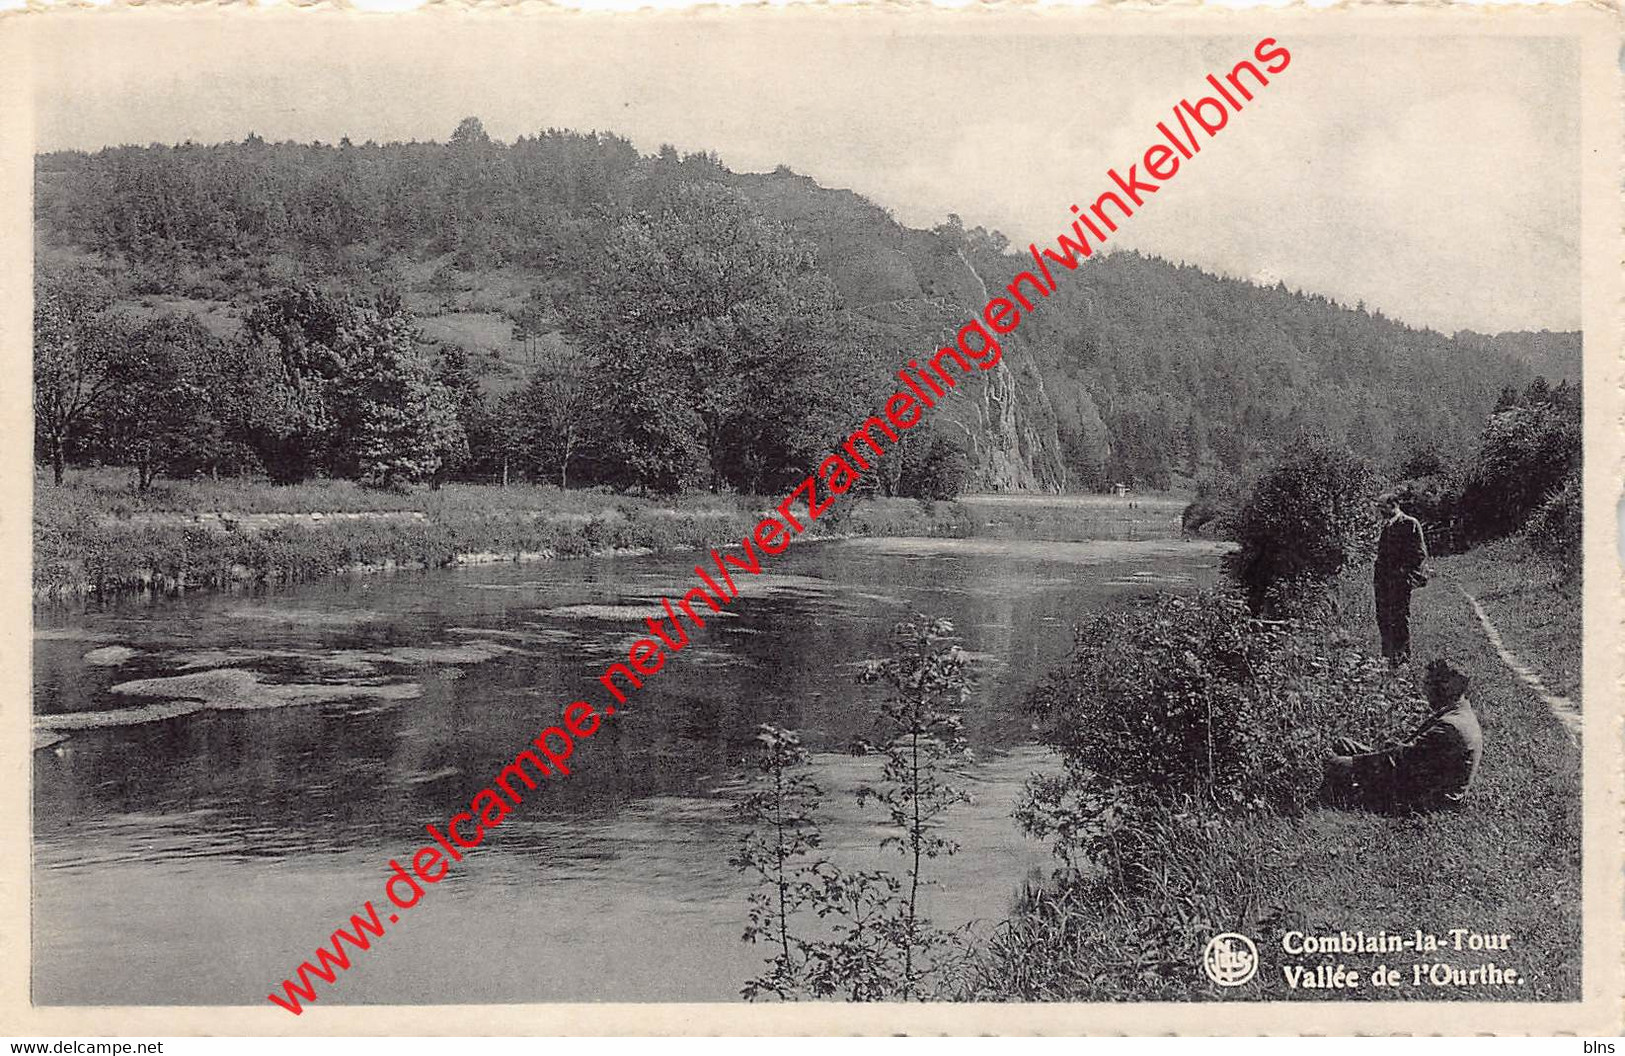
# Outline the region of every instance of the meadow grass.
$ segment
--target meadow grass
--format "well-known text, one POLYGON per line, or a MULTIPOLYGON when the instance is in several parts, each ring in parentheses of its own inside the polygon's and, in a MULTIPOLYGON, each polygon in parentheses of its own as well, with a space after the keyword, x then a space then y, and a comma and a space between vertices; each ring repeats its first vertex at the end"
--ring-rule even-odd
POLYGON ((1582 606, 1580 577, 1566 575, 1560 564, 1517 537, 1498 541, 1437 563, 1448 586, 1456 584, 1476 597, 1501 634, 1509 650, 1527 663, 1533 663, 1548 687, 1579 705, 1581 701, 1582 606))
MULTIPOLYGON (((962 984, 966 999, 1085 1000, 1337 999, 1576 1000, 1580 997, 1582 800, 1579 749, 1541 701, 1502 664, 1452 580, 1479 586, 1506 585, 1506 597, 1491 611, 1524 661, 1547 673, 1577 646, 1578 614, 1568 619, 1570 631, 1558 630, 1556 586, 1509 559, 1507 549, 1488 549, 1436 562, 1440 575, 1414 598, 1416 666, 1445 655, 1473 678, 1470 693, 1485 733, 1484 755, 1472 793, 1459 810, 1404 817, 1316 808, 1299 817, 1265 814, 1209 819, 1167 811, 1144 833, 1155 849, 1145 889, 1128 896, 1102 882, 1032 886, 1015 916, 987 937, 962 984), (1452 928, 1512 936, 1510 951, 1286 956, 1280 943, 1285 932, 1447 933, 1452 928), (1516 986, 1375 988, 1368 981, 1378 963, 1402 967, 1408 983, 1412 962, 1470 967, 1488 961, 1516 969, 1526 981, 1516 986), (1255 938, 1262 962, 1256 981, 1237 991, 1225 991, 1205 979, 1200 958, 1208 937, 1227 930, 1255 938), (1341 962, 1360 974, 1359 990, 1291 989, 1282 966, 1341 962)), ((1368 585, 1354 579, 1342 591, 1336 624, 1374 651, 1378 647, 1368 585)))
POLYGON ((1177 538, 1181 533, 1180 515, 1189 500, 1184 495, 1152 493, 1125 495, 1054 495, 1005 493, 967 496, 961 500, 979 535, 1051 541, 1134 540, 1177 538))
MULTIPOLYGON (((37 596, 219 588, 239 583, 295 583, 350 571, 441 567, 459 562, 579 557, 594 553, 692 550, 737 543, 773 510, 780 497, 701 494, 652 498, 533 485, 507 486, 455 484, 399 495, 369 490, 347 481, 318 481, 284 487, 251 480, 159 482, 144 494, 131 487, 122 471, 78 471, 59 487, 36 475, 34 521, 34 585, 37 596)), ((849 499, 808 529, 813 537, 852 535, 965 535, 971 530, 964 514, 954 503, 874 498, 849 499)))
POLYGON ((35 496, 38 507, 47 511, 72 504, 117 517, 138 513, 172 513, 193 514, 224 511, 239 514, 284 513, 418 512, 431 513, 458 507, 535 512, 548 514, 579 513, 591 514, 622 506, 663 506, 683 510, 734 510, 740 507, 734 496, 697 493, 657 500, 644 500, 600 489, 562 490, 552 485, 517 483, 507 486, 449 483, 436 490, 422 487, 403 493, 368 488, 349 480, 317 480, 278 486, 260 478, 156 480, 145 493, 135 489, 132 470, 102 467, 69 469, 63 488, 51 485, 48 472, 35 472, 35 496))

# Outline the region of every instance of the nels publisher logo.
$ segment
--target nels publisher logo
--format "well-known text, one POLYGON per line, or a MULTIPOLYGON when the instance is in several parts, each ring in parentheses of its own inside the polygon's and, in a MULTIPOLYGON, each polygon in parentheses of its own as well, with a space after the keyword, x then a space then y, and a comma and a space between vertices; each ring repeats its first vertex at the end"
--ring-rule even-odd
POLYGON ((1209 978, 1219 986, 1232 987, 1243 985, 1254 977, 1258 969, 1259 957, 1255 944, 1248 937, 1235 933, 1223 933, 1213 937, 1206 946, 1203 956, 1203 967, 1209 978))

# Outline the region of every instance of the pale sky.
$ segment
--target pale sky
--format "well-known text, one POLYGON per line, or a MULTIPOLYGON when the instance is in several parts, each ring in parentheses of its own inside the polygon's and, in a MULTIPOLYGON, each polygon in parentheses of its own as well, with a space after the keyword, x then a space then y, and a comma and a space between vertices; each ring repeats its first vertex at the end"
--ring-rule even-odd
POLYGON ((1048 239, 1107 187, 1106 168, 1138 161, 1177 99, 1205 94, 1203 75, 1225 72, 1267 34, 1289 47, 1294 61, 1114 237, 1113 242, 1230 275, 1298 287, 1444 331, 1579 328, 1579 90, 1573 45, 1558 38, 1312 35, 1301 21, 1253 19, 1260 31, 1238 36, 1134 36, 1092 31, 1035 15, 907 17, 846 11, 841 18, 574 15, 550 19, 244 14, 172 16, 153 10, 51 16, 35 23, 36 134, 39 150, 130 143, 239 140, 252 130, 269 140, 445 139, 463 116, 475 115, 502 141, 549 127, 617 131, 647 153, 668 141, 684 151, 713 150, 734 170, 764 171, 781 162, 827 186, 852 188, 914 226, 932 226, 952 211, 1018 242, 1048 239))

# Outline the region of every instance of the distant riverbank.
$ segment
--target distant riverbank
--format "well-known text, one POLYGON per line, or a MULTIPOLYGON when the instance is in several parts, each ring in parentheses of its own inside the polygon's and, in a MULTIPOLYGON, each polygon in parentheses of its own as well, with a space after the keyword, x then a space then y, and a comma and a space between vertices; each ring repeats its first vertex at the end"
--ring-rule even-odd
MULTIPOLYGON (((241 480, 158 481, 145 493, 130 487, 127 474, 116 470, 78 470, 59 487, 37 477, 34 516, 34 591, 37 599, 304 582, 336 574, 579 557, 591 554, 648 553, 701 549, 737 542, 772 508, 767 497, 702 493, 656 498, 532 485, 451 484, 401 495, 367 489, 348 481, 320 481, 288 486, 241 480)), ((1177 537, 1181 497, 975 495, 954 502, 868 497, 838 503, 811 528, 812 537, 896 536, 1135 540, 1177 537)))
MULTIPOLYGON (((645 498, 595 491, 564 491, 554 487, 452 484, 402 495, 369 490, 344 480, 279 486, 253 481, 160 481, 143 494, 130 487, 125 474, 112 470, 74 471, 61 487, 41 478, 35 488, 33 585, 37 599, 304 582, 335 574, 563 558, 620 552, 643 553, 703 549, 736 541, 754 528, 770 504, 762 497, 702 493, 666 498, 645 498)), ((839 503, 814 526, 815 537, 999 535, 1020 538, 1153 539, 1178 535, 1178 497, 1036 496, 994 495, 949 502, 873 497, 839 503)))
MULTIPOLYGON (((224 588, 239 584, 304 582, 333 574, 510 561, 557 559, 618 552, 644 553, 706 548, 734 541, 754 529, 768 504, 762 497, 705 494, 652 498, 528 485, 510 487, 458 484, 401 495, 371 491, 341 480, 282 487, 249 481, 165 481, 139 494, 114 471, 81 471, 61 486, 37 480, 34 515, 34 587, 36 598, 224 588)), ((954 503, 868 497, 830 510, 818 527, 820 535, 968 535, 972 529, 964 509, 954 503)))

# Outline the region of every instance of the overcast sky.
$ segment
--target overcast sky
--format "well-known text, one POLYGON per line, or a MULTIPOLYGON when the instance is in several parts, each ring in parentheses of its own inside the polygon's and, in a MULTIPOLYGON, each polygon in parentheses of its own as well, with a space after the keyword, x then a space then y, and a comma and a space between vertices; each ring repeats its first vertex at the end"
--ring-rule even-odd
POLYGON ((54 16, 36 23, 37 145, 44 150, 128 143, 239 140, 251 130, 270 140, 445 139, 462 116, 477 115, 496 139, 554 127, 617 131, 647 152, 668 141, 685 151, 713 150, 734 170, 767 170, 782 162, 828 186, 853 188, 913 226, 930 226, 951 212, 1025 242, 1049 238, 1105 187, 1105 168, 1138 160, 1171 106, 1247 55, 1260 35, 1275 35, 1292 50, 1293 63, 1114 238, 1114 244, 1367 305, 1417 325, 1484 330, 1579 328, 1579 91, 1572 44, 1542 37, 1324 37, 1283 29, 1232 37, 1158 37, 1081 33, 1044 17, 938 17, 932 27, 891 14, 816 20, 572 17, 560 20, 265 16, 252 19, 193 16, 183 37, 175 18, 151 11, 54 16))

